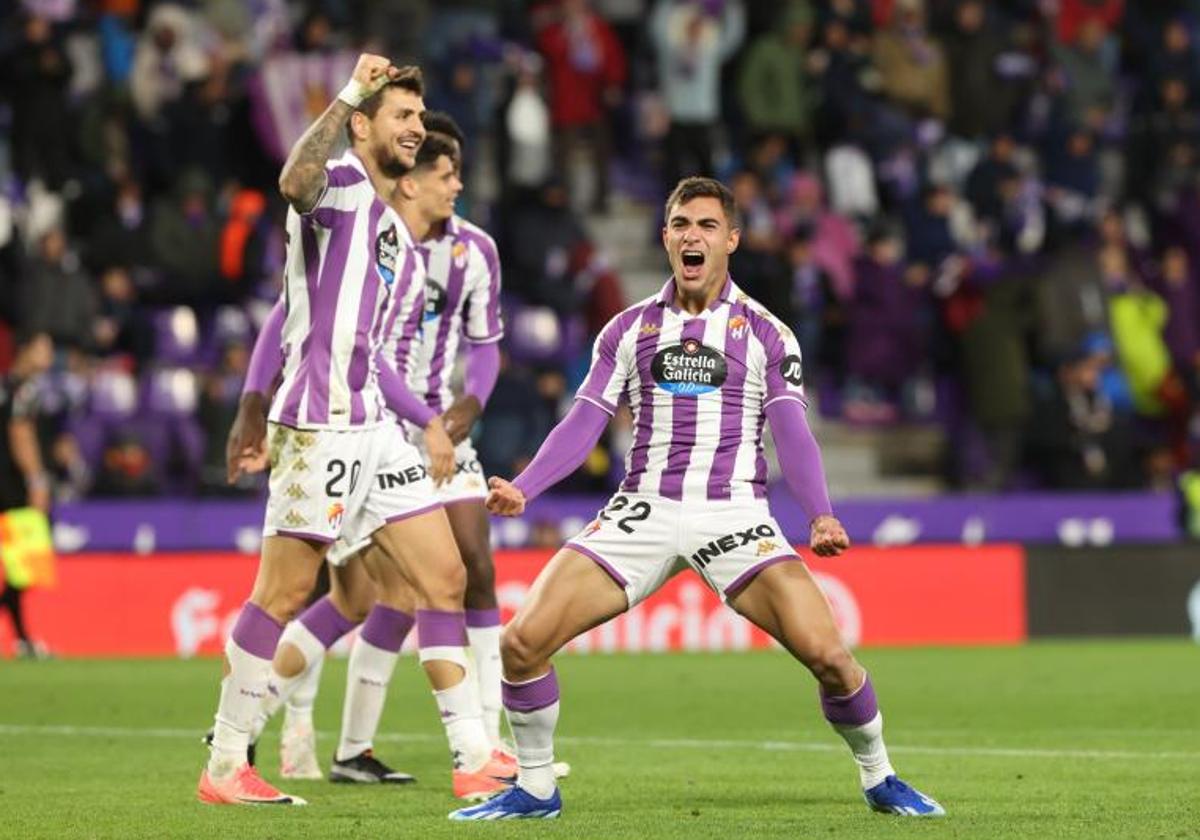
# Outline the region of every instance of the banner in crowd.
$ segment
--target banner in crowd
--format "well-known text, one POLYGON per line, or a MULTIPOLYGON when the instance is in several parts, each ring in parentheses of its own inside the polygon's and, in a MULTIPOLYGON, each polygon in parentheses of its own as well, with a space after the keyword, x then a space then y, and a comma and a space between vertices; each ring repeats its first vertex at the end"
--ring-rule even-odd
MULTIPOLYGON (((1050 543, 1074 547, 1180 540, 1176 500, 1172 494, 1132 493, 939 497, 930 499, 854 499, 837 502, 836 511, 857 545, 894 546, 928 544, 1050 543)), ((60 553, 83 551, 132 551, 137 552, 211 550, 258 551, 264 504, 254 501, 190 501, 98 501, 62 505, 55 509, 54 545, 60 553)), ((558 544, 577 533, 605 503, 604 497, 547 497, 536 500, 522 518, 493 520, 493 539, 498 547, 517 548, 558 544)), ((807 539, 807 519, 785 490, 771 496, 772 510, 791 539, 798 542, 807 539)))
MULTIPOLYGON (((237 553, 97 553, 69 556, 59 560, 59 585, 53 589, 31 591, 28 595, 29 627, 55 654, 63 656, 187 656, 219 653, 254 579, 255 557, 237 553)), ((961 547, 933 546, 919 549, 857 549, 841 559, 810 559, 810 568, 826 594, 845 639, 853 645, 1017 643, 1026 637, 1024 552, 1016 546, 961 547)), ((690 571, 684 571, 640 606, 570 644, 572 652, 699 650, 718 651, 769 647, 771 640, 731 610, 690 571)), ((552 553, 547 550, 499 551, 496 557, 496 588, 505 621, 524 600, 533 581, 552 553)), ((8 648, 7 625, 0 625, 0 650, 8 648)))

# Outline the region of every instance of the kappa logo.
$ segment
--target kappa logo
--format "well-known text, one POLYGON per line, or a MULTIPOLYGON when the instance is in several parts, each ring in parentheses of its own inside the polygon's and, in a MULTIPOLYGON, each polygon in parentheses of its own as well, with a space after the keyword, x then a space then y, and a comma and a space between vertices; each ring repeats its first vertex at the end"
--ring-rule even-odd
POLYGON ((308 471, 310 468, 306 461, 302 458, 297 458, 295 462, 293 462, 293 469, 297 471, 308 471))
POLYGON ((288 512, 284 519, 284 523, 291 527, 305 527, 309 524, 308 520, 293 509, 288 512))
POLYGON ((334 502, 329 507, 327 513, 327 518, 330 528, 337 529, 340 527, 344 517, 345 507, 339 502, 334 502))
POLYGON ((296 449, 304 450, 310 448, 314 445, 316 439, 312 432, 297 431, 293 437, 293 444, 296 449))
POLYGON ((297 483, 292 483, 285 491, 285 496, 292 499, 299 500, 310 498, 302 486, 297 483))
POLYGON ((650 323, 643 324, 639 330, 639 335, 654 335, 658 334, 660 330, 660 326, 650 323))
POLYGON ((780 362, 779 369, 780 374, 785 381, 797 387, 803 386, 803 372, 801 359, 798 355, 792 354, 787 356, 780 362))
POLYGON ((756 556, 762 557, 777 551, 780 547, 778 544, 770 540, 761 540, 758 544, 756 552, 756 556))
POLYGON ((748 326, 748 320, 745 316, 738 315, 730 319, 728 323, 729 333, 736 339, 740 340, 745 336, 748 326))
POLYGON ((468 256, 468 247, 466 243, 462 242, 458 242, 453 247, 451 251, 451 259, 454 266, 460 270, 466 267, 468 256))

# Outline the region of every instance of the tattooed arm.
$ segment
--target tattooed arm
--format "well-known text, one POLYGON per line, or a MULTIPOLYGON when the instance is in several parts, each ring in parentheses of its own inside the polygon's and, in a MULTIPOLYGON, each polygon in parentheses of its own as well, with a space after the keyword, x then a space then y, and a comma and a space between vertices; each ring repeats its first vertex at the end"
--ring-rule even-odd
POLYGON ((348 120, 355 109, 362 101, 376 92, 399 73, 385 57, 363 54, 359 58, 350 81, 323 113, 306 131, 293 146, 279 177, 279 189, 284 198, 300 213, 308 212, 316 206, 327 184, 325 164, 348 120))

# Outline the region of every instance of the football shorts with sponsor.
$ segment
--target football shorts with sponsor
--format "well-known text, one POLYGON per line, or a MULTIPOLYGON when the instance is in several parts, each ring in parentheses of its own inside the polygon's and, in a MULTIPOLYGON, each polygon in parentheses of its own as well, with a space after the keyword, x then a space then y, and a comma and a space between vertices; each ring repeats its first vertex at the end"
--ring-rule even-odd
POLYGON ((708 501, 676 501, 649 494, 621 493, 614 496, 592 522, 565 544, 595 560, 626 592, 630 608, 651 595, 675 574, 691 566, 724 601, 737 594, 763 567, 797 556, 764 500, 708 501))
MULTIPOLYGON (((467 438, 455 446, 456 471, 450 480, 435 488, 435 495, 444 505, 464 501, 484 501, 488 494, 486 478, 472 442, 467 438)), ((411 424, 407 424, 406 428, 409 441, 420 450, 428 468, 429 464, 427 453, 425 449, 423 432, 411 424)))
POLYGON ((371 534, 385 523, 441 506, 433 495, 433 487, 420 455, 395 424, 383 424, 365 429, 303 430, 271 423, 268 432, 271 467, 264 535, 294 536, 329 543, 341 542, 360 547, 368 542, 371 534))

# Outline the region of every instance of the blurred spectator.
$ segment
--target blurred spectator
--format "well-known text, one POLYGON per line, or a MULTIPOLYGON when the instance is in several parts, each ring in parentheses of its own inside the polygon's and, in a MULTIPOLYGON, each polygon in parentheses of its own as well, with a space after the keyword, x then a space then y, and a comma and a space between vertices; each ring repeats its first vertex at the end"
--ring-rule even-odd
POLYGON ((148 360, 153 354, 153 333, 144 313, 138 305, 136 291, 129 271, 121 265, 112 265, 103 270, 100 280, 100 299, 93 332, 97 354, 102 356, 124 354, 140 361, 148 360))
POLYGON ((509 198, 513 189, 528 194, 545 184, 552 173, 552 155, 553 141, 549 109, 542 91, 542 60, 535 52, 520 55, 516 62, 512 93, 503 109, 503 122, 498 152, 502 176, 506 185, 505 196, 509 198))
POLYGON ((847 370, 850 377, 845 411, 847 418, 863 422, 879 422, 894 419, 905 388, 910 385, 923 364, 925 349, 924 313, 928 304, 928 271, 919 266, 905 265, 902 239, 892 226, 880 224, 869 236, 866 252, 855 264, 856 279, 853 299, 849 309, 849 333, 847 355, 847 370))
POLYGON ((150 221, 151 244, 157 264, 162 268, 163 280, 152 292, 153 301, 162 304, 190 303, 199 305, 212 300, 214 295, 219 296, 218 271, 220 229, 211 207, 211 183, 206 175, 198 170, 187 170, 178 177, 173 196, 159 199, 153 208, 150 221))
POLYGON ((20 323, 23 329, 47 333, 57 346, 90 350, 95 344, 94 328, 98 309, 97 296, 91 280, 80 268, 78 258, 69 251, 65 231, 56 227, 43 234, 39 242, 37 256, 31 261, 23 290, 20 323))
POLYGON ((1066 110, 1065 117, 1070 124, 1085 126, 1094 130, 1102 129, 1113 107, 1116 94, 1116 72, 1112 55, 1104 51, 1106 32, 1103 22, 1093 17, 1082 24, 1077 37, 1065 45, 1054 45, 1052 52, 1062 74, 1063 96, 1066 110))
POLYGON ((1011 51, 1005 27, 997 11, 989 12, 989 6, 982 0, 964 0, 955 6, 953 30, 944 38, 950 93, 950 117, 948 129, 956 137, 972 140, 991 136, 1009 125, 1020 94, 1019 81, 1034 70, 1032 58, 1015 50, 1011 51))
POLYGON ((1109 284, 1113 291, 1109 300, 1109 313, 1117 356, 1131 387, 1135 409, 1139 414, 1149 417, 1161 417, 1166 409, 1163 390, 1171 370, 1171 355, 1162 335, 1167 319, 1166 305, 1162 299, 1133 279, 1127 266, 1122 264, 1126 257, 1119 252, 1107 252, 1103 254, 1111 264, 1109 284))
POLYGON ((86 261, 91 271, 98 272, 110 266, 124 266, 148 282, 154 261, 150 238, 148 218, 141 187, 137 181, 127 177, 117 185, 111 210, 101 214, 89 238, 86 253, 86 261))
POLYGON ((185 7, 168 2, 153 6, 145 28, 138 41, 130 81, 132 100, 139 116, 148 123, 154 123, 160 116, 164 105, 181 97, 186 83, 202 79, 208 71, 209 60, 201 45, 200 24, 185 7))
POLYGON ((651 23, 658 59, 659 87, 671 119, 664 147, 663 187, 669 191, 683 176, 714 174, 713 156, 715 136, 720 118, 720 85, 721 67, 732 55, 744 37, 745 15, 741 0, 718 2, 711 0, 656 0, 651 23))
POLYGON ((502 259, 505 267, 506 289, 530 303, 548 306, 561 315, 575 311, 581 299, 572 270, 574 253, 588 244, 588 237, 580 219, 570 208, 567 190, 561 182, 552 180, 530 201, 520 203, 507 213, 500 239, 503 244, 502 259))
POLYGON ((54 31, 50 20, 31 13, 22 22, 21 40, 6 58, 0 74, 12 111, 12 166, 19 177, 26 179, 40 178, 53 190, 59 189, 70 174, 72 138, 68 90, 73 67, 64 45, 54 31))
POLYGON ((790 0, 779 8, 776 25, 750 42, 738 75, 738 101, 750 135, 782 134, 797 148, 805 147, 812 137, 812 115, 816 100, 816 92, 808 78, 806 67, 806 51, 815 17, 809 0, 790 0))
POLYGON ((1129 418, 1109 398, 1101 386, 1101 374, 1108 360, 1100 348, 1087 349, 1082 346, 1057 362, 1052 380, 1042 382, 1037 389, 1033 421, 1029 425, 1029 462, 1043 485, 1058 490, 1089 490, 1129 488, 1139 483, 1129 418))
POLYGON ((203 434, 204 444, 199 489, 203 495, 224 495, 256 489, 257 485, 252 476, 247 476, 234 487, 226 482, 226 464, 225 447, 228 434, 235 417, 249 360, 249 354, 246 344, 239 342, 230 342, 223 348, 218 369, 203 378, 199 401, 198 418, 203 434))
POLYGON ((873 48, 874 62, 880 73, 883 93, 915 119, 935 118, 945 124, 950 116, 950 99, 948 69, 941 45, 927 33, 923 0, 897 0, 894 18, 891 27, 877 32, 873 48))
POLYGON ((104 446, 100 467, 93 488, 93 495, 103 498, 126 497, 145 497, 158 495, 162 487, 155 476, 150 454, 136 431, 116 429, 104 446))
POLYGON ((558 175, 568 183, 572 183, 570 165, 575 153, 585 147, 589 149, 592 178, 592 210, 606 212, 609 195, 609 170, 612 140, 606 114, 619 103, 626 74, 626 57, 612 29, 588 8, 588 0, 561 0, 559 16, 545 27, 537 36, 538 48, 546 59, 552 121, 555 131, 555 159, 558 175))
POLYGON ((737 250, 730 256, 729 271, 747 294, 760 302, 777 317, 789 324, 793 319, 791 308, 791 292, 783 249, 783 240, 758 173, 747 169, 736 174, 729 183, 741 214, 741 235, 737 250))

